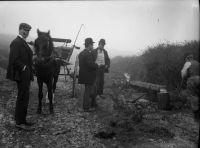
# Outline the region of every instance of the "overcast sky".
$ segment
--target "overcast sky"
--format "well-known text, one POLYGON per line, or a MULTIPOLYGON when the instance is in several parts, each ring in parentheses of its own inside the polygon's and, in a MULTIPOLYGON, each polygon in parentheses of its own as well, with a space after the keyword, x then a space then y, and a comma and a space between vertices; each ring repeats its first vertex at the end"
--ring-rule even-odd
POLYGON ((71 39, 73 44, 81 24, 84 24, 77 41, 76 45, 81 47, 83 49, 84 38, 92 37, 96 43, 94 44, 95 48, 100 38, 104 38, 107 43, 105 47, 108 51, 110 58, 119 55, 123 56, 138 55, 149 46, 153 46, 159 43, 174 42, 181 42, 193 40, 199 40, 199 4, 198 0, 134 0, 130 1, 47 1, 43 2, 39 1, 25 2, 10 2, 8 1, 0 2, 0 33, 18 34, 18 29, 19 23, 24 22, 28 23, 33 27, 29 35, 35 38, 37 37, 36 31, 38 27, 42 31, 46 31, 50 30, 52 37, 65 38, 71 39))

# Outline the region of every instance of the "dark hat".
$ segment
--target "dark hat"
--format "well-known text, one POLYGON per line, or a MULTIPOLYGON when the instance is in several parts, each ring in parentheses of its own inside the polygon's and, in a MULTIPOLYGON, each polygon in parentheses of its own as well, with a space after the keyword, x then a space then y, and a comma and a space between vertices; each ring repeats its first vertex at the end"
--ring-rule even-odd
POLYGON ((105 45, 106 43, 105 44, 105 39, 100 39, 99 44, 101 44, 105 45))
POLYGON ((188 54, 185 59, 188 60, 192 60, 193 58, 193 54, 188 54))
POLYGON ((85 45, 89 45, 95 43, 95 41, 94 43, 92 38, 86 38, 85 41, 85 45))
POLYGON ((20 23, 19 27, 19 31, 21 29, 29 30, 28 31, 32 28, 29 24, 25 23, 20 23))

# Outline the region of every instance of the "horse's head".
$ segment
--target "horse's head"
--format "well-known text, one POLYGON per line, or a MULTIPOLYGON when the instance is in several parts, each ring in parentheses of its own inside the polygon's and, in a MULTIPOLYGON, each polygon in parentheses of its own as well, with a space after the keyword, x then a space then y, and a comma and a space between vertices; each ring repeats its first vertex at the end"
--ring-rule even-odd
POLYGON ((50 35, 50 31, 46 32, 41 32, 38 28, 37 31, 38 36, 36 40, 35 41, 35 51, 37 56, 42 58, 46 58, 51 56, 53 49, 53 43, 50 35))

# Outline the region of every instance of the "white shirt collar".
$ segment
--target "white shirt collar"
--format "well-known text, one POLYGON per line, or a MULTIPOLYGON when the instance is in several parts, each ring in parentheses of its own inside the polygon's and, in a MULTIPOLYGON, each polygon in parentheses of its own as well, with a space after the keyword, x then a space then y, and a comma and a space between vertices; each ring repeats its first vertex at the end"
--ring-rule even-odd
POLYGON ((103 49, 98 48, 98 50, 97 48, 98 52, 101 52, 99 53, 103 52, 103 49))
POLYGON ((22 37, 23 36, 19 34, 18 36, 24 40, 26 41, 26 39, 22 37))

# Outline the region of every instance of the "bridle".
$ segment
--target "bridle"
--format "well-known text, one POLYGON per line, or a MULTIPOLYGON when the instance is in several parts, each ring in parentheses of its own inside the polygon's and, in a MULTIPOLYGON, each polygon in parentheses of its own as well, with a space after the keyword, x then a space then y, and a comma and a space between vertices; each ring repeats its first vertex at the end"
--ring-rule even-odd
MULTIPOLYGON (((45 61, 52 58, 53 56, 53 51, 51 51, 51 54, 47 56, 43 56, 40 52, 45 50, 43 49, 41 49, 40 46, 37 45, 37 41, 35 42, 35 46, 38 46, 36 47, 40 49, 36 49, 38 50, 38 56, 36 53, 37 58, 42 61, 45 61)), ((41 37, 45 39, 45 42, 47 42, 45 46, 46 49, 52 48, 50 46, 51 42, 50 44, 50 38, 45 36, 43 36, 41 37)), ((36 39, 37 40, 39 38, 39 37, 36 39)))

